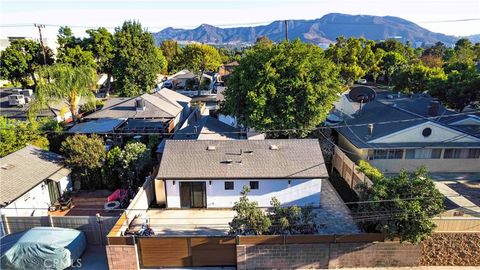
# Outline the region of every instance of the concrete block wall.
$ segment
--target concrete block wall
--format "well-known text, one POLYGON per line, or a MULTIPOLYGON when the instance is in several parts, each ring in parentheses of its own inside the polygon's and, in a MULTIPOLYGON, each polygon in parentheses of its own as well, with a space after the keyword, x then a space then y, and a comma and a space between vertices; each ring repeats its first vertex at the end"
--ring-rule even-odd
POLYGON ((134 270, 139 269, 137 260, 136 245, 106 245, 106 251, 109 268, 111 270, 134 270))
POLYGON ((332 269, 346 267, 361 267, 394 266, 418 266, 422 252, 420 245, 416 246, 409 244, 401 244, 397 242, 379 242, 377 243, 333 243, 311 244, 266 245, 237 245, 237 269, 270 269, 274 268, 279 269, 323 269, 328 268, 332 269))

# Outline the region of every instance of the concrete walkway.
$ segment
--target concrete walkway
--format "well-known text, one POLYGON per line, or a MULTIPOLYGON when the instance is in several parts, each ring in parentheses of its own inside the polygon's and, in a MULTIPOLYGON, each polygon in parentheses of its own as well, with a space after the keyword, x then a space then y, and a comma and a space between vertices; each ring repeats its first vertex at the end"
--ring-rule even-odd
MULTIPOLYGON (((207 209, 148 209, 146 216, 138 217, 131 223, 130 230, 138 231, 147 219, 151 227, 155 234, 160 235, 227 235, 229 231, 229 224, 237 212, 230 209, 218 209, 211 208, 207 209)), ((322 183, 320 202, 320 207, 315 210, 317 214, 317 223, 319 226, 319 230, 318 234, 351 234, 361 232, 351 217, 349 208, 344 203, 333 187, 326 178, 322 183)))
POLYGON ((460 207, 460 210, 464 211, 466 214, 473 215, 480 215, 480 207, 475 204, 454 190, 446 185, 445 183, 435 181, 435 185, 438 190, 446 197, 451 201, 460 207))

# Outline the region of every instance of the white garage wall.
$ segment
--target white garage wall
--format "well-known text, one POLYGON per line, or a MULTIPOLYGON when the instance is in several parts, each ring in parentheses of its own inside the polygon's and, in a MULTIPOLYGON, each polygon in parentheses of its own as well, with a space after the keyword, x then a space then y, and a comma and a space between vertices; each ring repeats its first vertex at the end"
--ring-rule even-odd
POLYGON ((230 180, 234 182, 234 190, 225 190, 224 183, 229 180, 212 180, 210 185, 209 180, 187 180, 189 181, 176 180, 174 185, 172 180, 166 180, 167 208, 180 208, 180 182, 206 182, 206 194, 207 208, 231 208, 239 199, 244 186, 249 186, 249 181, 259 181, 259 190, 250 190, 249 199, 257 201, 260 207, 271 207, 270 202, 272 197, 276 197, 284 205, 305 205, 312 204, 317 206, 320 205, 321 179, 292 179, 290 187, 288 185, 288 180, 284 179, 277 180, 230 180))

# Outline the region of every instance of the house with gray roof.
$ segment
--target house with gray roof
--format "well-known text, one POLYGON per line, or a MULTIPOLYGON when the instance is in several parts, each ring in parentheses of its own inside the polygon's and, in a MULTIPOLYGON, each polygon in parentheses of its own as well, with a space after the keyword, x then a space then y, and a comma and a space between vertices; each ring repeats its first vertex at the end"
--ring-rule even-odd
POLYGON ((321 180, 328 177, 318 139, 299 139, 297 140, 167 140, 155 183, 156 200, 159 205, 165 205, 169 208, 231 208, 235 202, 239 200, 240 194, 245 185, 250 188, 249 198, 258 202, 259 207, 270 207, 270 199, 275 196, 284 205, 320 205, 321 180))
POLYGON ((383 91, 377 91, 375 99, 365 104, 360 104, 352 100, 348 94, 343 95, 335 105, 334 116, 328 117, 335 120, 334 127, 338 134, 338 145, 353 161, 366 160, 372 165, 388 173, 397 173, 402 169, 412 171, 422 165, 426 166, 430 172, 468 173, 469 172, 480 172, 480 111, 475 111, 460 113, 447 109, 437 100, 426 94, 412 94, 408 95, 383 91))
POLYGON ((190 98, 177 93, 171 90, 165 88, 154 94, 144 94, 138 97, 126 98, 112 98, 108 99, 102 109, 84 117, 82 122, 73 127, 70 131, 76 133, 112 133, 116 132, 123 133, 153 133, 173 133, 188 116, 190 112, 190 98))
POLYGON ((0 158, 0 211, 2 215, 19 216, 45 215, 49 207, 52 206, 63 193, 71 190, 71 185, 70 170, 66 168, 63 162, 63 157, 55 153, 33 146, 29 145, 24 148, 19 150, 4 157, 0 158))

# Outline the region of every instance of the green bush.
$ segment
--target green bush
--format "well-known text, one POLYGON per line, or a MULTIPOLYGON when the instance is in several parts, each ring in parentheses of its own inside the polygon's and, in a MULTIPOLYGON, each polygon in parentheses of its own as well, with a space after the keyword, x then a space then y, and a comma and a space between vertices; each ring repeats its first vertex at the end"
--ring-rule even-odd
POLYGON ((370 165, 367 161, 361 160, 357 163, 359 164, 356 166, 357 171, 364 173, 369 179, 373 181, 384 178, 384 174, 376 168, 370 165))

